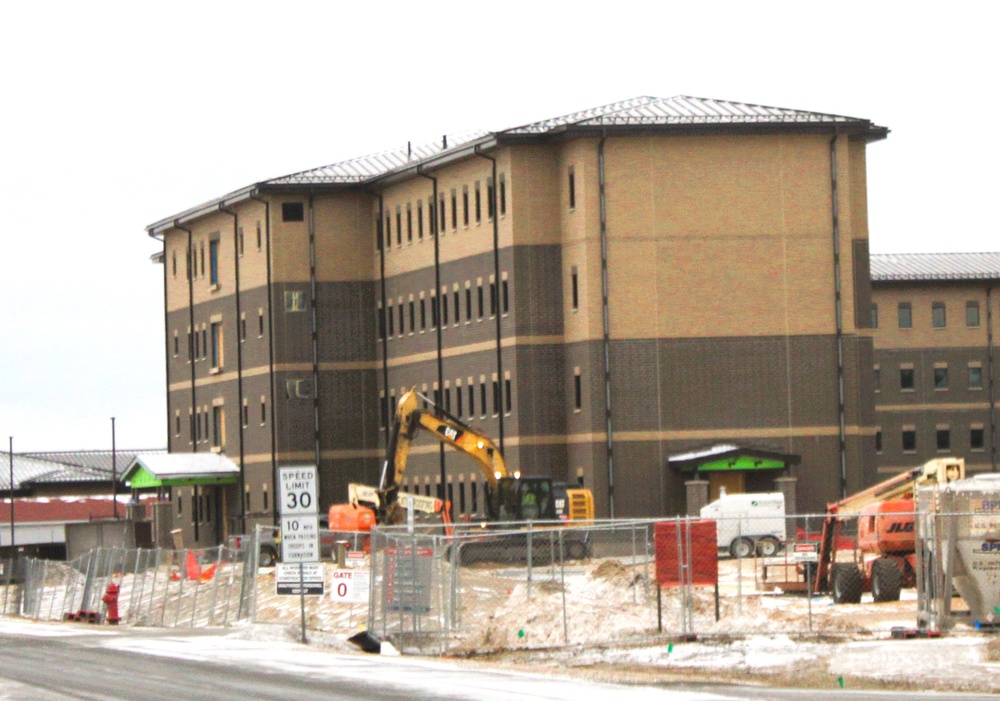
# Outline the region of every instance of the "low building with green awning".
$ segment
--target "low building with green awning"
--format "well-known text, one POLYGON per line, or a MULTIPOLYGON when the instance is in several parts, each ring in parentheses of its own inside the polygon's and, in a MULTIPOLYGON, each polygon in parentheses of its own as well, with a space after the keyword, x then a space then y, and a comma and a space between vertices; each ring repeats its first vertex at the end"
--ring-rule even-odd
MULTIPOLYGON (((770 492, 781 491, 790 497, 789 490, 795 489, 788 483, 791 479, 790 468, 801 463, 801 456, 733 444, 721 444, 674 455, 667 458, 667 464, 671 469, 686 474, 686 484, 688 488, 688 512, 706 502, 714 501, 723 493, 770 492)), ((794 504, 794 498, 790 498, 790 503, 794 504)))

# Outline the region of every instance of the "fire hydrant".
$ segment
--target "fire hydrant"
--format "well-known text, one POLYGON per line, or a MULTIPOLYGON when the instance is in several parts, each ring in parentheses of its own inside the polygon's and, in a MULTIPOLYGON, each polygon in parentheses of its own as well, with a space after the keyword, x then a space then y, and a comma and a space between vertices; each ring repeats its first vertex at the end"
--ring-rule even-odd
POLYGON ((119 588, 113 581, 108 586, 105 595, 101 598, 107 607, 107 623, 111 625, 117 625, 120 621, 118 608, 119 588))

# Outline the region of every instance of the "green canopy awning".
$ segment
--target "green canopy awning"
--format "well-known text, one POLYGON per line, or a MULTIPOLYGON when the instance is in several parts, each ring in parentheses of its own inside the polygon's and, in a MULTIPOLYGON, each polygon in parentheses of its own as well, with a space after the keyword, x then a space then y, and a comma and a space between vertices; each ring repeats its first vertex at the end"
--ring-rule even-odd
POLYGON ((737 471, 782 470, 799 463, 802 457, 792 454, 785 454, 734 445, 719 445, 700 450, 675 455, 668 458, 668 465, 682 472, 737 471))
POLYGON ((239 467, 222 453, 174 453, 154 456, 137 456, 128 467, 123 477, 132 489, 152 488, 164 486, 181 486, 235 484, 239 478, 239 467))

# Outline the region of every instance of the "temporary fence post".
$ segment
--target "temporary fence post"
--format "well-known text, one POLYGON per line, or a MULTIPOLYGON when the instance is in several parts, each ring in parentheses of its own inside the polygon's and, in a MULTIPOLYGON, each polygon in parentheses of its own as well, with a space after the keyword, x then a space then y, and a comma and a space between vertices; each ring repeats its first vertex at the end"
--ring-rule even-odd
MULTIPOLYGON (((171 578, 171 571, 174 554, 172 550, 166 553, 167 564, 164 590, 162 598, 163 598, 161 609, 161 620, 160 627, 165 627, 165 622, 166 610, 169 599, 169 589, 171 578)), ((159 560, 157 563, 157 575, 158 577, 159 560)))
MULTIPOLYGON (((807 560, 804 564, 804 570, 806 581, 807 603, 807 620, 809 633, 813 631, 812 610, 812 600, 818 572, 818 560, 815 564, 807 560)), ((806 516, 804 521, 806 537, 810 534, 809 516, 806 516)))
POLYGON ((739 517, 737 524, 737 546, 736 550, 737 562, 737 613, 740 617, 743 612, 742 605, 743 601, 742 584, 743 579, 742 566, 743 557, 739 557, 739 546, 742 542, 742 528, 743 518, 739 517))
POLYGON ((186 577, 186 568, 187 554, 189 551, 185 549, 181 558, 179 567, 180 571, 179 584, 177 595, 177 605, 175 609, 175 618, 173 627, 178 627, 185 579, 186 577))
POLYGON ((558 533, 559 547, 559 557, 561 577, 562 607, 563 612, 564 640, 565 644, 569 644, 568 631, 567 606, 566 599, 565 572, 563 530, 560 528, 558 533))
MULTIPOLYGON (((191 617, 189 627, 194 628, 196 619, 197 608, 200 591, 202 587, 202 583, 200 579, 200 561, 199 563, 199 578, 194 580, 193 579, 194 594, 192 600, 192 606, 191 617)), ((187 556, 185 559, 185 570, 184 574, 187 575, 186 566, 187 556)), ((197 554, 196 557, 200 560, 200 558, 197 554)))
POLYGON ((636 577, 636 561, 637 557, 636 548, 636 534, 635 529, 637 524, 633 521, 630 525, 632 552, 631 567, 632 565, 632 593, 633 603, 637 603, 636 585, 635 587, 636 577))
POLYGON ((531 521, 527 521, 527 531, 526 535, 527 541, 526 553, 527 559, 527 581, 526 592, 527 600, 531 601, 532 577, 532 548, 533 542, 532 529, 532 525, 531 521))
MULTIPOLYGON (((228 579, 225 603, 223 625, 224 627, 228 626, 228 620, 229 610, 232 605, 232 596, 235 577, 235 563, 230 561, 227 569, 228 573, 228 579)), ((231 553, 227 547, 227 559, 232 556, 232 551, 231 553)), ((216 574, 218 577, 218 572, 216 574)))

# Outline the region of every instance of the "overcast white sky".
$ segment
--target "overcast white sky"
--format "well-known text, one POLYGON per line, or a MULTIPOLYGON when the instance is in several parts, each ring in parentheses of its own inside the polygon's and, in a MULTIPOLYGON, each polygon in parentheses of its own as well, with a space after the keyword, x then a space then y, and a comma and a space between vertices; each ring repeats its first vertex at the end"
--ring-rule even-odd
POLYGON ((444 3, 224 2, 115 3, 95 2, 6 3, 0 13, 3 100, 0 160, 5 235, 0 238, 0 450, 13 435, 15 451, 110 448, 110 417, 116 416, 119 448, 165 446, 165 394, 161 271, 148 260, 158 247, 143 231, 147 224, 258 180, 469 129, 499 129, 635 96, 684 94, 869 118, 893 132, 868 150, 870 231, 872 252, 999 250, 995 204, 1000 146, 994 127, 998 112, 997 3, 954 2, 940 5, 883 2, 595 3, 444 3))

